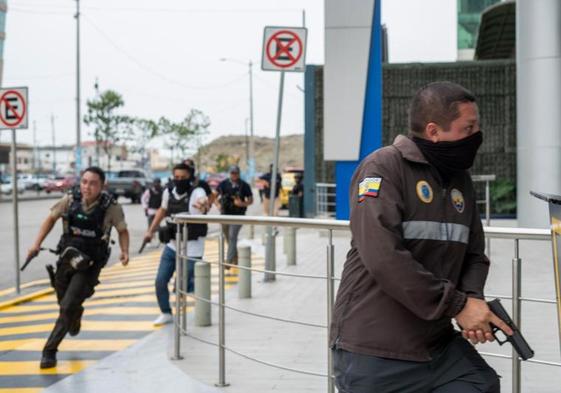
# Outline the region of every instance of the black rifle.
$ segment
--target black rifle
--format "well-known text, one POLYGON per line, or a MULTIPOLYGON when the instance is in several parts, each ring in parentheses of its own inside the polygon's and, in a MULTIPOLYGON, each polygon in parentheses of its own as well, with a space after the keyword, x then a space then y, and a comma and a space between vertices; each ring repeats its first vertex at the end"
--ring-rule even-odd
POLYGON ((513 330, 513 334, 510 336, 506 335, 506 340, 500 341, 495 334, 495 333, 501 329, 492 324, 491 325, 493 335, 499 344, 502 345, 506 342, 510 342, 514 349, 515 349, 522 360, 526 360, 534 356, 534 352, 526 341, 522 334, 500 302, 499 298, 488 302, 487 303, 490 309, 494 314, 504 322, 513 330))

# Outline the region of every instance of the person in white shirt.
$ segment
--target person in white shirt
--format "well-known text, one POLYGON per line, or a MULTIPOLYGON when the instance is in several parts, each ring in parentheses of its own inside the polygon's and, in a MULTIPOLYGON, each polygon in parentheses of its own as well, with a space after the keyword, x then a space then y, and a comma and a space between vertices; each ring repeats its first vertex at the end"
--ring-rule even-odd
MULTIPOLYGON (((164 228, 164 235, 162 240, 166 245, 162 253, 156 280, 156 294, 161 314, 154 322, 155 326, 169 323, 173 320, 169 298, 168 284, 175 271, 176 249, 176 226, 172 221, 172 215, 180 213, 187 213, 195 215, 204 214, 208 211, 208 199, 204 190, 199 187, 194 187, 192 183, 193 177, 192 168, 182 163, 173 167, 173 187, 166 188, 163 193, 161 206, 157 211, 153 221, 144 238, 145 242, 151 240, 155 232, 160 226, 161 221, 165 219, 167 224, 164 228)), ((187 268, 187 292, 192 292, 194 288, 194 266, 197 260, 201 260, 204 253, 204 242, 208 229, 207 224, 188 224, 188 234, 187 251, 188 255, 187 268)))

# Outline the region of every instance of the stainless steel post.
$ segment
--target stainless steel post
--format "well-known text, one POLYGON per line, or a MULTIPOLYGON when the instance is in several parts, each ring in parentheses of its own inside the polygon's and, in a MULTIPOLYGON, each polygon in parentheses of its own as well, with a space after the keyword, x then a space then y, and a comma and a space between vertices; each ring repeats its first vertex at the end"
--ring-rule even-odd
POLYGON ((200 261, 195 264, 194 270, 195 272, 195 293, 197 297, 195 300, 195 322, 196 326, 211 326, 211 305, 209 302, 211 299, 211 268, 210 264, 200 261), (197 299, 199 298, 207 300, 207 301, 197 299))
POLYGON ((14 248, 15 270, 16 273, 15 278, 16 293, 20 294, 20 266, 19 262, 20 258, 19 249, 19 224, 18 201, 17 174, 16 130, 12 128, 12 143, 11 147, 12 153, 12 163, 11 167, 12 173, 12 197, 13 213, 14 235, 14 248))
MULTIPOLYGON (((240 268, 239 272, 238 293, 238 298, 251 298, 251 291, 252 287, 251 282, 251 270, 242 269, 240 268)), ((242 246, 238 248, 238 262, 240 267, 250 268, 251 268, 251 246, 242 246)))
MULTIPOLYGON (((514 239, 514 257, 512 261, 512 317, 513 321, 520 330, 521 328, 521 260, 519 257, 519 239, 514 239)), ((513 347, 512 352, 512 393, 520 393, 521 389, 521 362, 515 349, 513 347)))
POLYGON ((225 301, 225 281, 224 262, 225 258, 224 245, 224 234, 222 230, 219 233, 219 381, 215 386, 222 387, 229 386, 225 378, 225 307, 224 309, 225 301))
POLYGON ((296 243, 296 227, 287 227, 285 230, 285 244, 286 248, 285 250, 286 258, 286 262, 287 266, 296 265, 297 254, 296 243))
MULTIPOLYGON (((270 193, 269 198, 269 216, 274 216, 275 211, 277 186, 276 177, 278 171, 280 144, 280 131, 281 125, 285 75, 284 71, 281 70, 278 103, 278 107, 276 127, 276 132, 274 150, 274 154, 273 167, 271 171, 270 193)), ((266 256, 266 270, 275 271, 276 267, 275 237, 273 235, 273 228, 269 226, 267 229, 268 234, 266 256)), ((274 274, 266 273, 265 276, 264 281, 274 281, 276 278, 274 274)))
MULTIPOLYGON (((491 223, 490 218, 490 181, 486 179, 485 184, 485 208, 486 226, 490 226, 491 223)), ((486 252, 489 257, 491 256, 491 241, 490 237, 487 237, 486 242, 486 252)))
POLYGON ((181 282, 179 274, 181 262, 180 258, 181 258, 179 250, 181 250, 182 244, 182 238, 181 225, 177 223, 176 242, 176 266, 175 289, 175 306, 174 329, 174 355, 171 360, 179 360, 183 359, 180 353, 180 311, 181 307, 180 298, 180 288, 181 282))
POLYGON ((331 350, 329 344, 329 334, 332 318, 332 313, 334 302, 334 255, 333 234, 333 230, 328 230, 328 239, 329 243, 327 247, 327 317, 328 333, 327 337, 328 365, 328 393, 334 393, 333 368, 333 360, 331 350))
POLYGON ((183 335, 186 335, 187 327, 187 297, 186 293, 188 284, 187 285, 188 273, 188 233, 187 224, 182 224, 182 244, 180 249, 182 257, 180 260, 181 272, 180 279, 182 283, 181 292, 181 317, 182 315, 181 323, 183 335))

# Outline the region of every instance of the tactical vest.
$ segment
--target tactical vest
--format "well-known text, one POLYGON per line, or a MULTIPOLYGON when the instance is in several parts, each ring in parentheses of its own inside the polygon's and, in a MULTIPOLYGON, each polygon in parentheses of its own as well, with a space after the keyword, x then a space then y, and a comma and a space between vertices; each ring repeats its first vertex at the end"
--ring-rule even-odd
POLYGON ((110 229, 104 233, 103 224, 106 212, 109 207, 116 202, 112 195, 106 192, 102 192, 100 196, 97 204, 92 211, 86 213, 82 206, 82 196, 79 190, 72 191, 72 200, 68 211, 63 217, 63 234, 59 243, 59 251, 61 252, 67 247, 71 246, 75 247, 89 256, 97 262, 108 257, 108 246, 110 235, 110 229))
MULTIPOLYGON (((168 207, 166 211, 166 216, 170 217, 175 214, 182 213, 189 213, 189 203, 192 192, 195 188, 191 188, 182 198, 176 198, 173 192, 169 189, 169 194, 168 207)), ((187 224, 188 234, 188 240, 195 240, 201 237, 206 237, 208 230, 208 224, 187 224)), ((176 239, 177 225, 169 219, 167 220, 167 226, 170 239, 176 239)))
POLYGON ((163 189, 157 190, 153 187, 149 187, 149 196, 148 207, 151 209, 157 209, 161 207, 162 199, 163 189))

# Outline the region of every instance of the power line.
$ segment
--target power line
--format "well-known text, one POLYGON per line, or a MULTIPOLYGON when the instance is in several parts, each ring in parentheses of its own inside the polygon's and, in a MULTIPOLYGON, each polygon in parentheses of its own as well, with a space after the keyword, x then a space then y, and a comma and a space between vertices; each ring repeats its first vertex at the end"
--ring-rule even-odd
POLYGON ((200 86, 188 85, 180 81, 172 79, 165 75, 142 63, 116 43, 93 22, 90 18, 83 14, 84 19, 107 41, 118 51, 143 70, 160 78, 168 83, 181 86, 187 89, 196 90, 209 90, 222 88, 235 83, 245 78, 246 74, 244 73, 238 76, 234 79, 224 83, 216 85, 200 86))

